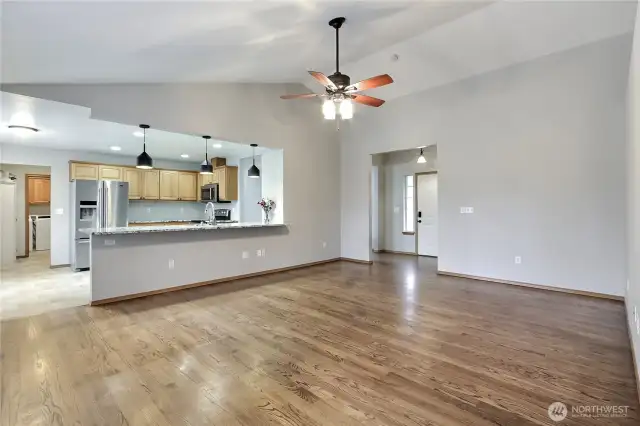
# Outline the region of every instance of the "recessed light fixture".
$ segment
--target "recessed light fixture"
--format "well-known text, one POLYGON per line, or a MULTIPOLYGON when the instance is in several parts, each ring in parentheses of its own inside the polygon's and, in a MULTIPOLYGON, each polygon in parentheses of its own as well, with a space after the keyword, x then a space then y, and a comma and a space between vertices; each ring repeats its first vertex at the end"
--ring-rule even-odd
POLYGON ((213 144, 213 148, 219 149, 222 148, 222 144, 216 143, 217 144, 213 144))
POLYGON ((189 155, 187 154, 181 154, 181 157, 184 158, 189 158, 189 155))
POLYGON ((110 146, 110 149, 113 151, 121 151, 121 147, 117 146, 110 146))
POLYGON ((141 131, 135 131, 134 133, 133 131, 133 135, 136 137, 140 137, 141 138, 145 136, 145 134, 141 131))

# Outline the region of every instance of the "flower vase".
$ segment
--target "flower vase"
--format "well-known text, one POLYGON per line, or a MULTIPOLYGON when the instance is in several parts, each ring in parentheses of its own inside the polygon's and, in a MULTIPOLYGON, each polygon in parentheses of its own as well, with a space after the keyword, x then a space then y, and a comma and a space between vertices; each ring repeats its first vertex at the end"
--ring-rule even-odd
POLYGON ((269 224, 271 219, 270 215, 270 211, 264 210, 264 220, 263 218, 264 224, 269 224))

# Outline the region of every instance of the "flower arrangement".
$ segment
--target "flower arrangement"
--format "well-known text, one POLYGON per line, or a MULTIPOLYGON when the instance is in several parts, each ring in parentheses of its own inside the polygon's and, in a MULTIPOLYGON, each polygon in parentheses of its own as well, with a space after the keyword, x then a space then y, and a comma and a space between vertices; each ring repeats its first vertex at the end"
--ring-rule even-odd
POLYGON ((265 223, 269 223, 270 219, 270 213, 274 208, 275 210, 276 205, 275 201, 272 200, 268 198, 262 198, 257 204, 261 207, 264 212, 264 217, 265 223))

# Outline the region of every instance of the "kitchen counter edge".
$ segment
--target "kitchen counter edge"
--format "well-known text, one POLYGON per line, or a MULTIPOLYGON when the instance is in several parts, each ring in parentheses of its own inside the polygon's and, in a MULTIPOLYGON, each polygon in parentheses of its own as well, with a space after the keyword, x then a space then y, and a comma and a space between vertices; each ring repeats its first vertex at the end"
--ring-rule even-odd
POLYGON ((243 229, 254 228, 277 227, 288 226, 283 223, 271 223, 267 224, 261 223, 224 223, 213 225, 192 225, 194 226, 182 225, 152 226, 142 226, 138 227, 134 226, 95 229, 89 228, 80 229, 79 231, 89 235, 119 235, 144 233, 169 232, 211 231, 229 229, 243 229))

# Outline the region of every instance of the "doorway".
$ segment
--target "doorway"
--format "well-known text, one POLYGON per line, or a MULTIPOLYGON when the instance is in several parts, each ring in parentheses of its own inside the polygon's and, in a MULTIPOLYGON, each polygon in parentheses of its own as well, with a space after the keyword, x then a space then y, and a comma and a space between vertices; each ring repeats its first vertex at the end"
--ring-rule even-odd
POLYGON ((416 253, 421 256, 438 257, 438 176, 437 172, 426 172, 415 174, 416 210, 416 253))
POLYGON ((50 174, 26 174, 25 191, 24 197, 25 197, 24 225, 25 230, 24 239, 24 257, 29 257, 30 253, 36 251, 50 251, 51 233, 50 204, 51 196, 50 174))

